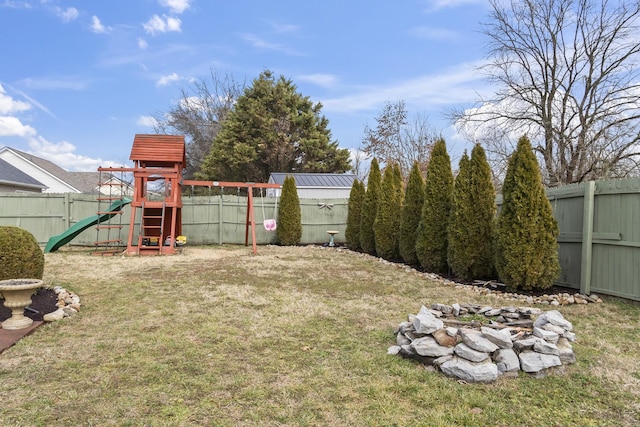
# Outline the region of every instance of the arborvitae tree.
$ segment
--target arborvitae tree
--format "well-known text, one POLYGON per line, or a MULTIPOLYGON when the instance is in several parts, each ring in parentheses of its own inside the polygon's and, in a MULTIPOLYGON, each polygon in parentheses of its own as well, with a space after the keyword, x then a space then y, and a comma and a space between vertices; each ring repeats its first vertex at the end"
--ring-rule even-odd
POLYGON ((490 278, 494 271, 494 254, 493 247, 495 224, 495 192, 493 186, 490 168, 483 149, 478 143, 472 150, 471 160, 464 152, 459 165, 459 173, 455 180, 451 218, 449 226, 449 243, 448 250, 449 264, 454 275, 465 279, 481 279, 490 278))
POLYGON ((347 247, 352 250, 361 250, 360 239, 360 224, 366 189, 365 191, 364 183, 356 179, 352 185, 348 205, 347 226, 346 224, 345 238, 347 247))
POLYGON ((528 138, 524 135, 519 141, 516 151, 510 157, 502 191, 503 199, 497 225, 496 258, 496 266, 500 280, 505 283, 510 291, 520 290, 545 289, 551 286, 560 273, 558 257, 558 225, 552 214, 552 207, 545 194, 539 166, 528 138))
POLYGON ((447 254, 448 238, 447 238, 453 190, 453 177, 450 160, 444 139, 439 139, 435 144, 431 154, 427 172, 425 188, 425 196, 416 243, 416 253, 421 266, 428 271, 436 273, 448 273, 447 254))
POLYGON ((395 190, 400 201, 400 207, 399 211, 401 211, 401 207, 404 201, 404 180, 399 163, 395 163, 393 168, 394 176, 394 184, 395 190))
POLYGON ((379 203, 381 186, 381 175, 378 163, 376 157, 372 161, 369 173, 366 192, 362 212, 360 228, 360 244, 363 252, 373 255, 376 255, 375 238, 373 226, 377 213, 379 203))
POLYGON ((279 223, 277 229, 277 238, 280 245, 295 245, 299 244, 302 236, 301 211, 294 176, 287 176, 284 181, 282 188, 281 197, 278 213, 279 223))
POLYGON ((401 221, 399 241, 399 251, 402 258, 406 264, 413 265, 418 264, 418 259, 416 255, 416 234, 421 216, 422 208, 424 201, 424 181, 421 175, 418 162, 414 162, 413 166, 409 175, 404 201, 401 213, 401 221))
POLYGON ((495 276, 495 240, 496 218, 496 195, 491 168, 484 149, 480 144, 476 144, 472 150, 471 159, 471 178, 473 187, 471 192, 474 196, 473 204, 475 208, 476 229, 474 234, 477 239, 474 243, 476 250, 475 255, 476 261, 472 269, 472 274, 479 278, 487 278, 495 276))
POLYGON ((398 245, 400 218, 398 214, 401 210, 402 198, 401 200, 402 192, 398 182, 399 168, 397 174, 394 170, 398 167, 394 164, 388 164, 384 171, 380 195, 380 202, 374 224, 375 245, 377 254, 381 257, 388 260, 395 260, 399 258, 398 245))

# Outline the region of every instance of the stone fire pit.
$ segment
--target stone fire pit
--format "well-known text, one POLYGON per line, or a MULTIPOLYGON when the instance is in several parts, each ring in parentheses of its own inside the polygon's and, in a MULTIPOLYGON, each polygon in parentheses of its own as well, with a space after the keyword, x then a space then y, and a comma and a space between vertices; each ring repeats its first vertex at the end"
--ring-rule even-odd
POLYGON ((558 310, 543 311, 537 308, 523 307, 506 307, 496 308, 471 304, 454 305, 433 304, 430 308, 422 307, 417 315, 410 315, 407 321, 400 323, 396 332, 396 344, 388 349, 387 353, 417 360, 449 376, 468 382, 492 382, 501 376, 514 377, 521 371, 539 377, 576 361, 571 344, 575 339, 571 324, 558 310))

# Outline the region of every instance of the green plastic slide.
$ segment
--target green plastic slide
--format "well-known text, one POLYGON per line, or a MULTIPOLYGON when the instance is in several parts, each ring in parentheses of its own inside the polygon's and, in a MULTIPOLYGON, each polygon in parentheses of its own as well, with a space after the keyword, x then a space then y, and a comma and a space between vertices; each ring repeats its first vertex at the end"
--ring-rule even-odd
POLYGON ((108 220, 115 215, 125 206, 131 203, 132 199, 125 198, 121 200, 117 200, 111 204, 106 213, 99 214, 83 219, 79 221, 61 234, 50 238, 45 248, 44 253, 54 252, 58 249, 72 240, 89 227, 93 226, 108 220))

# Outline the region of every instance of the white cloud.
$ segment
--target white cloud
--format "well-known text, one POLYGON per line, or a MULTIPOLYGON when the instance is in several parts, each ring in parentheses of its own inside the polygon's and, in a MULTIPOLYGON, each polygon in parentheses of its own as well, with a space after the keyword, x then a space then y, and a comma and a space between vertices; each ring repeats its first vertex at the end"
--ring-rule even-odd
POLYGON ((67 76, 60 78, 41 78, 43 79, 26 78, 19 81, 20 85, 31 89, 46 90, 73 90, 78 91, 86 89, 88 86, 88 82, 74 76, 67 76))
POLYGON ((432 27, 420 26, 422 27, 416 27, 409 30, 409 34, 414 37, 422 39, 435 40, 457 40, 461 36, 457 32, 445 29, 432 27))
POLYGON ((95 33, 107 33, 111 31, 112 29, 111 27, 105 26, 103 25, 98 17, 94 15, 91 20, 92 21, 91 26, 91 30, 95 33))
POLYGON ((254 47, 260 49, 266 50, 270 50, 282 52, 291 55, 300 55, 299 53, 283 45, 275 43, 270 42, 260 38, 258 36, 251 34, 243 34, 242 37, 243 39, 254 47))
POLYGON ((143 27, 148 34, 155 35, 159 33, 172 32, 181 32, 181 25, 182 21, 178 18, 164 16, 153 15, 147 22, 143 24, 143 27))
POLYGON ((15 9, 33 9, 33 7, 29 2, 25 1, 21 1, 5 0, 4 2, 0 4, 0 7, 3 7, 15 9))
POLYGON ((190 0, 159 0, 160 5, 168 8, 174 13, 180 14, 190 7, 190 0))
POLYGON ((30 138, 28 143, 30 150, 28 151, 32 154, 50 161, 63 168, 69 171, 96 171, 98 167, 114 167, 123 166, 122 163, 111 161, 106 161, 100 158, 96 159, 80 155, 75 153, 76 147, 72 144, 66 141, 56 143, 52 143, 40 136, 30 138))
POLYGON ((24 137, 35 136, 37 131, 32 127, 24 124, 16 117, 10 116, 0 116, 0 137, 6 137, 13 136, 24 137))
POLYGON ((127 51, 120 49, 109 51, 100 59, 100 65, 108 67, 120 66, 130 64, 141 66, 146 69, 144 64, 153 61, 164 61, 168 57, 184 54, 192 54, 196 52, 196 48, 192 45, 172 43, 164 46, 159 46, 154 49, 138 49, 127 51))
POLYGON ((100 166, 121 166, 121 163, 105 161, 75 154, 76 146, 65 141, 58 143, 51 143, 41 136, 34 127, 24 124, 15 114, 31 109, 34 105, 51 115, 46 108, 22 93, 20 94, 30 101, 29 103, 13 99, 6 92, 0 83, 0 137, 18 137, 26 139, 33 155, 47 159, 68 170, 79 171, 94 171, 100 166))
POLYGON ((401 99, 405 100, 408 104, 415 104, 432 107, 470 102, 477 98, 479 89, 484 87, 481 77, 474 73, 472 64, 465 64, 436 75, 426 75, 385 86, 359 87, 352 94, 339 98, 321 100, 326 111, 345 112, 370 111, 377 109, 386 102, 401 99))
POLYGON ((150 116, 141 116, 137 119, 136 123, 137 125, 147 127, 153 128, 158 122, 157 121, 154 117, 150 116))
POLYGON ((488 4, 488 0, 427 0, 423 3, 425 3, 427 7, 427 11, 434 11, 447 8, 451 8, 460 7, 465 5, 482 4, 488 4))
POLYGON ((192 96, 181 99, 178 104, 184 109, 197 110, 206 110, 206 101, 199 97, 195 96, 192 96))
POLYGON ((146 49, 147 49, 148 45, 147 41, 141 38, 138 38, 137 43, 139 48, 143 50, 146 49))
POLYGON ((460 121, 454 124, 457 131, 469 141, 479 141, 500 134, 502 138, 513 142, 518 140, 523 134, 527 134, 531 140, 541 136, 541 128, 532 121, 528 120, 511 120, 504 117, 510 116, 533 117, 535 113, 530 105, 515 98, 508 98, 497 102, 488 102, 478 107, 469 108, 465 110, 465 114, 469 117, 473 117, 473 120, 465 121, 460 121))
POLYGON ((158 87, 165 86, 173 82, 179 81, 181 79, 178 75, 177 73, 171 73, 171 74, 164 76, 163 76, 156 82, 156 86, 158 87))
POLYGON ((367 178, 370 171, 372 157, 365 154, 362 150, 355 148, 348 148, 349 156, 353 170, 359 180, 366 182, 366 178, 367 178))
POLYGON ((300 27, 296 25, 290 24, 284 24, 278 23, 271 21, 268 22, 274 32, 277 33, 295 33, 299 31, 300 27))
POLYGON ((325 74, 318 73, 314 74, 302 75, 297 76, 296 80, 308 82, 322 87, 329 88, 334 87, 337 83, 337 76, 330 74, 325 74))
POLYGON ((70 7, 65 10, 58 8, 56 10, 57 16, 61 18, 63 22, 70 22, 78 18, 79 16, 79 12, 76 8, 72 7, 70 7))
POLYGON ((2 85, 0 83, 0 114, 12 114, 28 110, 32 107, 28 102, 19 101, 14 99, 6 93, 2 85))

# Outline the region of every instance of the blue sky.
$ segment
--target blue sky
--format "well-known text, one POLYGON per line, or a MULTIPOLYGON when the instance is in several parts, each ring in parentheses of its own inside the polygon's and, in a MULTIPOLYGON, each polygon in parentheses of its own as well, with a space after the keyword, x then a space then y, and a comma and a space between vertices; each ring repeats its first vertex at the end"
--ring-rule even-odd
POLYGON ((454 160, 468 145, 457 137, 443 115, 447 109, 474 101, 487 85, 473 69, 482 62, 484 41, 479 29, 488 12, 488 0, 412 0, 376 2, 356 0, 297 1, 125 0, 94 1, 64 0, 0 0, 0 144, 26 151, 52 161, 69 170, 91 171, 102 165, 131 164, 128 158, 135 133, 151 133, 150 115, 168 111, 194 79, 207 79, 212 68, 222 75, 231 75, 238 81, 251 81, 266 69, 293 80, 299 92, 322 104, 333 136, 343 148, 355 149, 360 145, 365 125, 373 126, 385 102, 405 101, 410 115, 423 114, 445 137, 454 160))

